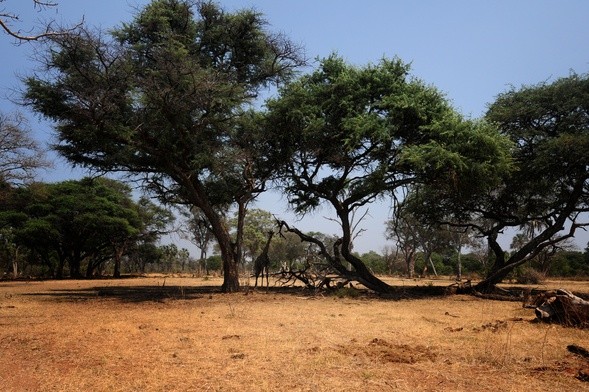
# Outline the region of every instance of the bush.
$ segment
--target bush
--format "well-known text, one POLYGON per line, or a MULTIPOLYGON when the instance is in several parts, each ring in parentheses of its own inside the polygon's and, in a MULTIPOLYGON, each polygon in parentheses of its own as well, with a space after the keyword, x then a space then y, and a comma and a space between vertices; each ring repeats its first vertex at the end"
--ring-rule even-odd
POLYGON ((517 284, 542 284, 545 279, 545 275, 538 271, 531 268, 523 268, 520 270, 516 271, 515 279, 517 284))
POLYGON ((360 292, 356 289, 351 287, 340 287, 333 293, 339 298, 357 298, 360 296, 360 292))

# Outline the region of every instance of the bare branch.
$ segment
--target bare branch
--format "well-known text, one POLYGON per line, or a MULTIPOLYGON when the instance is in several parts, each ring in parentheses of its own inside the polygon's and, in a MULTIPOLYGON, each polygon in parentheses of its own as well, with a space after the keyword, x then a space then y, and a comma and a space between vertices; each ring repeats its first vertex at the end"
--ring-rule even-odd
POLYGON ((0 178, 11 183, 20 183, 32 180, 37 169, 49 167, 50 165, 44 158, 43 152, 32 138, 28 135, 29 131, 25 119, 19 114, 15 114, 10 116, 0 113, 0 178))
MULTIPOLYGON (((71 34, 84 24, 84 20, 83 16, 81 21, 72 28, 62 29, 53 29, 52 23, 48 23, 43 32, 36 34, 23 34, 21 31, 10 26, 10 21, 19 21, 20 19, 18 15, 2 10, 0 13, 0 29, 4 31, 5 33, 21 42, 25 42, 36 41, 48 38, 71 34)), ((34 8, 40 10, 49 7, 56 7, 58 3, 50 1, 33 0, 34 8)))

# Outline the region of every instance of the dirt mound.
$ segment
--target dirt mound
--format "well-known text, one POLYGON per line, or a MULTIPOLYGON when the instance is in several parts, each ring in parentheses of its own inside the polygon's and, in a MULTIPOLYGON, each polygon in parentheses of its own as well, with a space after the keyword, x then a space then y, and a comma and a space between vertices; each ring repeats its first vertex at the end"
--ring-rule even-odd
POLYGON ((370 361, 382 363, 396 363, 413 364, 419 362, 428 361, 435 362, 437 355, 432 349, 422 345, 393 344, 383 339, 375 338, 365 344, 361 344, 354 340, 348 344, 338 346, 337 351, 342 354, 352 356, 356 358, 364 358, 370 361))

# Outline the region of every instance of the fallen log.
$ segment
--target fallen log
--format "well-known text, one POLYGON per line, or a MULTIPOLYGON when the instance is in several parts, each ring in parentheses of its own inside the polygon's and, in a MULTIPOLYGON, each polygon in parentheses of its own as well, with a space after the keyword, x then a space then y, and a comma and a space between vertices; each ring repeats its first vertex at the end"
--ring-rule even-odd
POLYGON ((585 348, 578 345, 572 344, 567 346, 567 350, 570 352, 589 360, 589 350, 585 349, 585 348))
POLYGON ((589 327, 589 302, 573 294, 569 290, 558 289, 555 294, 547 299, 535 309, 535 313, 538 320, 549 322, 556 322, 565 325, 585 328, 589 327))

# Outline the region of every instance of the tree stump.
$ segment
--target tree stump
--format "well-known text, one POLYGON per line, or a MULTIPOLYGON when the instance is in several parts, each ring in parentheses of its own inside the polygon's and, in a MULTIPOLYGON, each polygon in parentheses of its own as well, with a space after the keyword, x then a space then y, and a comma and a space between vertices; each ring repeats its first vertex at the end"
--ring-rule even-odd
POLYGON ((538 320, 549 322, 556 322, 565 325, 585 328, 589 327, 589 302, 573 294, 569 290, 558 289, 554 295, 549 297, 535 309, 535 313, 538 320))

